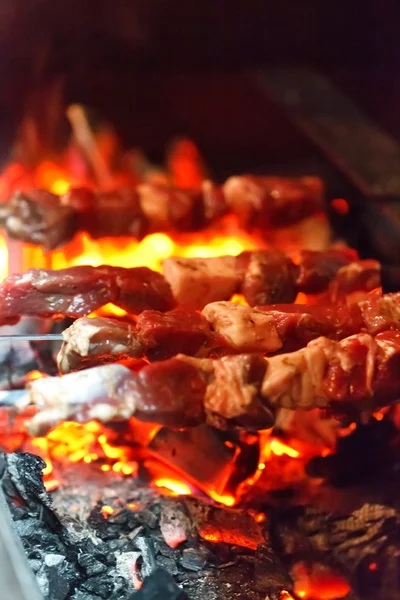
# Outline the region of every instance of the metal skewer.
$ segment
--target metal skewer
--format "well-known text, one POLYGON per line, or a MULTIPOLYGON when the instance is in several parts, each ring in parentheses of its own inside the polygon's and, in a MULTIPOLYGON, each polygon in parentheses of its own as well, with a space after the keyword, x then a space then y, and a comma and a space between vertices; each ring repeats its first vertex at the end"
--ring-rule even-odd
POLYGON ((9 342, 28 341, 58 341, 63 342, 63 334, 28 334, 26 335, 22 334, 16 335, 0 335, 0 342, 5 341, 9 342))

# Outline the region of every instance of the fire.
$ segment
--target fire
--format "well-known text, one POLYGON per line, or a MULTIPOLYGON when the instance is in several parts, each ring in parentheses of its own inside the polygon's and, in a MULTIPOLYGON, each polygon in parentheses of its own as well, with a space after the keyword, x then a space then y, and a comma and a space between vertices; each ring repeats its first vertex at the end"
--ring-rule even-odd
POLYGON ((0 234, 0 280, 4 279, 7 276, 8 272, 8 250, 6 240, 4 236, 0 234))
POLYGON ((292 458, 297 458, 300 456, 300 452, 277 439, 272 439, 270 443, 270 448, 271 452, 277 456, 286 455, 292 458))
POLYGON ((180 481, 176 481, 171 479, 165 478, 159 478, 154 481, 154 485, 158 488, 165 488, 169 490, 172 494, 177 496, 182 495, 189 495, 192 493, 192 489, 186 484, 180 481))

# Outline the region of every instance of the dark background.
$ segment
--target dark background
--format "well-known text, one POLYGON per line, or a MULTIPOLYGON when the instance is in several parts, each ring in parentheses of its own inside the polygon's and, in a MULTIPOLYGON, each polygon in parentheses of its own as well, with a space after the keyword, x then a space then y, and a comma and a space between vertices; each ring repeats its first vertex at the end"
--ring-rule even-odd
MULTIPOLYGON (((274 162, 300 160, 305 150, 279 113, 241 74, 256 67, 285 64, 306 64, 322 69, 352 96, 385 128, 400 140, 400 4, 394 0, 331 2, 323 0, 227 0, 140 0, 136 1, 118 0, 0 0, 0 151, 5 155, 13 139, 21 116, 37 90, 46 90, 49 83, 62 76, 66 103, 76 101, 95 106, 113 121, 125 145, 139 145, 152 155, 159 156, 172 135, 183 134, 193 137, 213 163, 223 158, 229 168, 261 159, 274 162)), ((43 93, 36 102, 45 102, 43 93)))

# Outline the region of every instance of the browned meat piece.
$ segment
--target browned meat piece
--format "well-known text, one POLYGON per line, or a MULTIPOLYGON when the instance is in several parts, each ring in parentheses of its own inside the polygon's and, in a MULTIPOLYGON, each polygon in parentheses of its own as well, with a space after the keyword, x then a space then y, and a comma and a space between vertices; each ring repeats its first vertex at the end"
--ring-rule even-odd
POLYGON ((299 271, 297 279, 297 285, 299 290, 305 293, 317 293, 323 291, 333 279, 340 268, 358 260, 357 252, 351 249, 342 249, 338 250, 332 250, 323 252, 307 251, 301 251, 299 254, 299 271))
POLYGON ((165 313, 154 311, 145 311, 138 317, 137 324, 138 335, 146 350, 147 357, 151 360, 160 360, 174 356, 179 353, 187 354, 191 356, 202 355, 207 355, 212 347, 213 337, 209 324, 205 317, 198 313, 179 309, 165 313))
POLYGON ((207 387, 204 404, 208 422, 220 428, 224 428, 231 424, 236 424, 247 429, 265 429, 271 427, 274 422, 274 414, 263 400, 261 394, 261 384, 266 368, 266 361, 258 355, 243 354, 235 356, 227 356, 213 362, 213 371, 207 387))
MULTIPOLYGON (((106 192, 100 192, 95 195, 93 206, 88 210, 84 211, 80 211, 78 221, 78 229, 88 232, 93 239, 110 236, 132 236, 138 239, 142 239, 150 230, 149 222, 140 205, 138 194, 134 189, 124 188, 118 190, 106 192)), ((71 203, 73 197, 72 191, 70 192, 71 203)), ((80 199, 82 195, 80 191, 80 199)))
POLYGON ((29 192, 16 192, 7 204, 7 215, 5 219, 5 225, 8 235, 13 238, 30 243, 42 245, 47 250, 53 249, 71 240, 76 231, 76 213, 70 207, 62 205, 58 196, 44 190, 37 189, 29 192))
POLYGON ((241 275, 237 268, 237 258, 230 256, 223 256, 214 258, 168 258, 163 263, 163 275, 171 287, 175 299, 186 308, 201 309, 208 303, 219 300, 229 300, 232 295, 238 291, 241 275))
POLYGON ((204 316, 215 332, 219 334, 224 340, 226 345, 236 352, 255 352, 268 353, 275 352, 281 349, 283 344, 282 339, 279 335, 275 326, 274 317, 250 307, 228 302, 216 302, 207 305, 202 312, 204 316))
POLYGON ((161 275, 146 268, 128 269, 106 266, 97 267, 80 266, 59 270, 32 269, 22 274, 10 276, 0 284, 0 324, 16 323, 22 315, 46 317, 62 315, 75 318, 84 316, 107 303, 112 302, 127 310, 137 314, 146 308, 154 308, 160 310, 167 310, 173 308, 175 304, 169 287, 161 275))
POLYGON ((138 338, 136 328, 131 324, 113 319, 101 318, 90 318, 84 317, 77 320, 68 328, 63 333, 64 342, 58 356, 58 365, 60 373, 68 373, 72 371, 99 365, 104 361, 109 363, 130 358, 141 358, 144 354, 144 349, 138 338))
POLYGON ((222 187, 229 208, 240 218, 240 222, 246 225, 263 229, 273 226, 286 226, 294 223, 316 212, 323 210, 323 197, 324 193, 322 180, 314 177, 286 178, 244 175, 229 178, 222 187))
POLYGON ((256 251, 242 253, 237 259, 238 271, 244 270, 244 277, 241 284, 241 292, 251 306, 257 305, 279 303, 287 303, 294 302, 297 292, 296 280, 298 271, 298 267, 293 263, 291 259, 282 252, 276 251, 256 251))
POLYGON ((222 187, 215 185, 211 180, 205 180, 202 185, 204 220, 205 224, 210 223, 222 217, 227 213, 228 209, 225 199, 222 187))
POLYGON ((349 264, 340 268, 331 282, 329 288, 329 293, 332 301, 336 301, 341 297, 355 291, 371 291, 381 286, 381 266, 379 262, 374 260, 360 260, 349 264))
POLYGON ((367 410, 375 410, 380 407, 388 405, 400 398, 400 331, 386 331, 378 334, 375 338, 365 333, 356 334, 338 342, 322 337, 310 342, 307 347, 292 353, 279 355, 269 359, 267 372, 262 385, 262 395, 274 406, 295 409, 329 408, 338 413, 351 413, 367 410))

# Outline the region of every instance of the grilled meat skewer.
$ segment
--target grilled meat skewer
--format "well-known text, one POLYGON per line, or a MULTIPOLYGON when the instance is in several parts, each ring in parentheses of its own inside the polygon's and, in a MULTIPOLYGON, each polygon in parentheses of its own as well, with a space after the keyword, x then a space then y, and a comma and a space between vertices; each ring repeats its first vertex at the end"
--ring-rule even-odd
POLYGON ((338 342, 322 337, 312 341, 306 347, 295 352, 275 356, 266 361, 260 355, 244 354, 216 359, 192 358, 182 355, 146 366, 135 374, 122 365, 106 365, 59 377, 48 377, 35 380, 28 385, 28 400, 36 405, 38 412, 29 424, 32 434, 40 435, 61 421, 66 419, 84 422, 95 418, 105 422, 115 419, 126 419, 131 416, 170 427, 193 427, 206 421, 217 428, 238 427, 255 430, 272 427, 277 409, 309 410, 315 408, 329 409, 338 414, 357 414, 391 404, 400 397, 400 331, 383 331, 375 337, 365 333, 356 334, 338 342))
POLYGON ((170 358, 180 353, 200 357, 251 352, 270 355, 279 352, 295 350, 304 346, 311 340, 323 335, 335 341, 356 333, 365 332, 375 335, 381 331, 391 329, 400 329, 400 293, 383 295, 376 291, 366 300, 348 305, 274 305, 253 308, 229 302, 217 302, 207 305, 201 314, 180 309, 164 313, 153 311, 145 311, 138 317, 136 325, 106 318, 82 318, 77 320, 63 333, 64 341, 58 356, 59 371, 64 374, 106 362, 120 361, 129 358, 146 358, 151 361, 170 358))
POLYGON ((228 179, 222 188, 207 180, 197 188, 189 189, 149 183, 107 192, 94 192, 87 188, 73 188, 63 195, 58 196, 45 190, 35 189, 28 192, 16 192, 2 210, 0 218, 9 236, 29 243, 42 245, 48 250, 61 246, 72 239, 78 231, 85 231, 95 238, 107 236, 132 236, 140 239, 149 233, 160 231, 194 231, 202 228, 229 212, 238 215, 242 223, 262 229, 296 223, 303 218, 323 210, 323 183, 316 177, 290 178, 239 176, 228 179))

